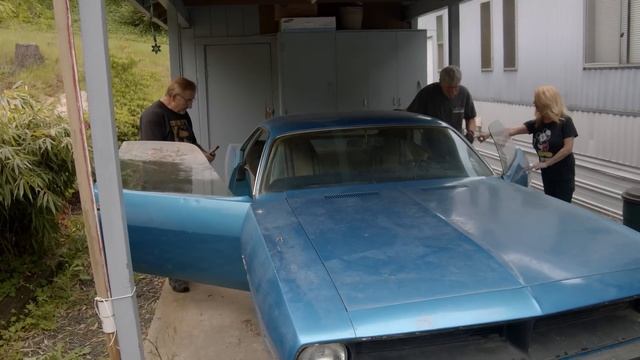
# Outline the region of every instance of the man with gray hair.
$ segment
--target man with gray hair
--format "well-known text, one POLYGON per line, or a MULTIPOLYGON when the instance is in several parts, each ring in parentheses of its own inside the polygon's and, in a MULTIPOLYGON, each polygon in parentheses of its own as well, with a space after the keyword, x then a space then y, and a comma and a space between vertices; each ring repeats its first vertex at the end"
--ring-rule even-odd
POLYGON ((464 118, 466 131, 465 136, 470 143, 473 142, 476 129, 476 110, 471 96, 469 92, 464 86, 460 85, 462 75, 460 70, 456 65, 451 65, 444 68, 440 71, 439 81, 428 85, 418 92, 418 93, 407 109, 407 111, 421 114, 436 118, 447 123, 462 134, 462 121, 464 118))

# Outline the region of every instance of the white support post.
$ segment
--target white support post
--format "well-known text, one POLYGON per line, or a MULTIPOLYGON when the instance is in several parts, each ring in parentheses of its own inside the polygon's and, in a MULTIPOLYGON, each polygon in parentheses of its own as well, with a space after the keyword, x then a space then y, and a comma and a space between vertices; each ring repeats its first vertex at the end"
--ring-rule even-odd
POLYGON ((111 293, 121 357, 126 360, 144 359, 141 335, 129 247, 128 235, 124 213, 119 161, 117 153, 111 85, 110 66, 104 6, 104 0, 80 0, 79 4, 85 75, 88 96, 89 114, 92 132, 93 150, 96 172, 103 235, 111 293))

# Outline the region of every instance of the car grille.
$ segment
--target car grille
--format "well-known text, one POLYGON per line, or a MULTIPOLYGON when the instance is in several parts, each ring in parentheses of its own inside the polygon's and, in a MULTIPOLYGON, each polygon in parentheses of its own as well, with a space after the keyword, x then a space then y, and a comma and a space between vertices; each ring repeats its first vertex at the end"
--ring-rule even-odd
POLYGON ((459 329, 411 336, 376 339, 348 344, 351 360, 480 359, 558 359, 576 356, 585 356, 589 359, 640 359, 640 315, 637 300, 602 306, 545 317, 479 327, 459 329))

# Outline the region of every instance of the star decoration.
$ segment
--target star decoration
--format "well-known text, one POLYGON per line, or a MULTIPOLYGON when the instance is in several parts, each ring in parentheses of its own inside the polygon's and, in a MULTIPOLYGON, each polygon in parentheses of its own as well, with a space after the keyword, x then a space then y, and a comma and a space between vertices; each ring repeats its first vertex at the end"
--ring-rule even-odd
POLYGON ((152 50, 150 50, 156 54, 159 54, 157 53, 161 52, 161 46, 159 44, 155 43, 151 46, 152 50))

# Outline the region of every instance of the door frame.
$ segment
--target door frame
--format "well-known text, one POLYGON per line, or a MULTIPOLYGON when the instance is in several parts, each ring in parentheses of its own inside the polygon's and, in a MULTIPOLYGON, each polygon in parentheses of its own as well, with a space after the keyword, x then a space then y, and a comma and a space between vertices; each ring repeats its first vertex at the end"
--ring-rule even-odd
POLYGON ((207 68, 206 50, 207 46, 228 45, 248 45, 252 44, 269 45, 271 57, 271 85, 272 89, 273 103, 275 114, 279 114, 279 89, 277 67, 277 43, 275 35, 268 35, 266 36, 226 37, 213 37, 199 38, 195 40, 196 74, 196 78, 198 89, 196 95, 197 107, 200 123, 200 133, 195 135, 200 140, 200 145, 206 149, 210 148, 209 140, 210 126, 209 121, 210 117, 208 100, 209 90, 207 68))

